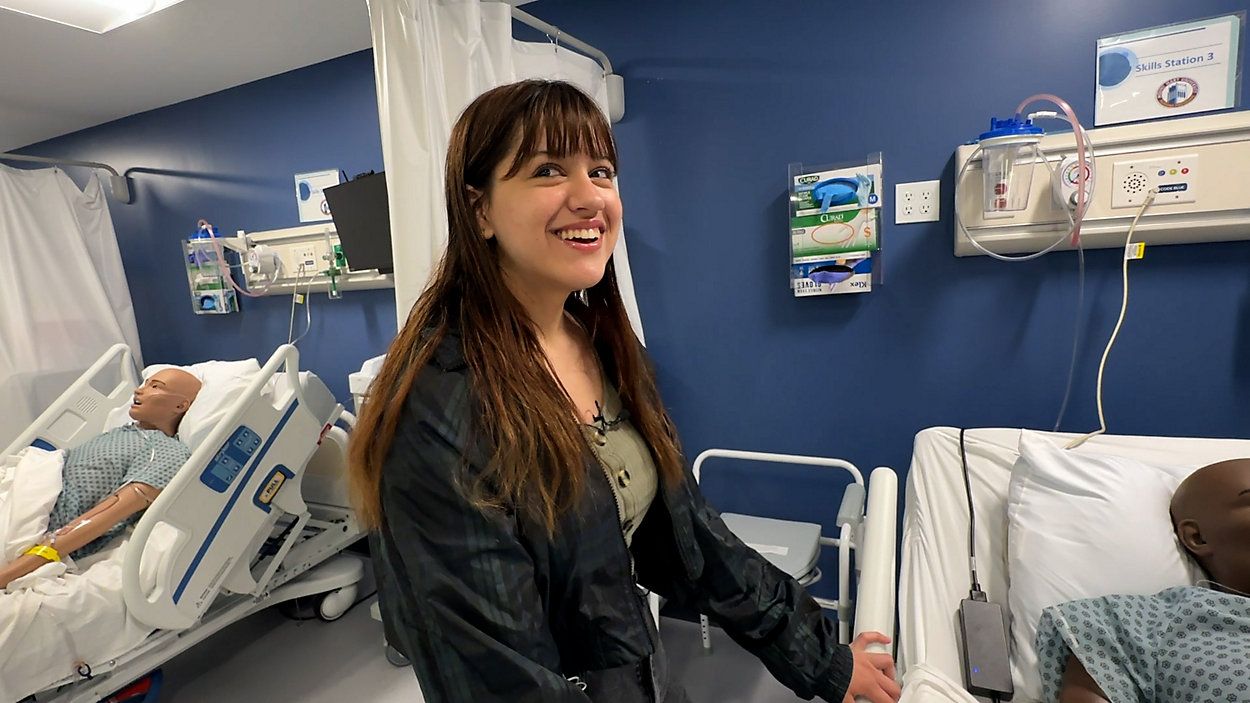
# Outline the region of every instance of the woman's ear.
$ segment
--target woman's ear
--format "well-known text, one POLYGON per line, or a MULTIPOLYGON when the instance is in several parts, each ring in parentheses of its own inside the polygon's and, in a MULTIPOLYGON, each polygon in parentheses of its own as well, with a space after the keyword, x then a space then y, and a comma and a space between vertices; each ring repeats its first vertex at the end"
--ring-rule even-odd
POLYGON ((481 234, 484 239, 489 240, 494 237, 494 232, 490 225, 486 212, 487 201, 483 192, 471 186, 466 186, 469 196, 469 200, 476 216, 481 234))
POLYGON ((1177 535, 1183 547, 1195 557, 1201 560, 1210 556, 1212 549, 1202 535, 1197 520, 1188 519, 1180 522, 1177 528, 1177 535))

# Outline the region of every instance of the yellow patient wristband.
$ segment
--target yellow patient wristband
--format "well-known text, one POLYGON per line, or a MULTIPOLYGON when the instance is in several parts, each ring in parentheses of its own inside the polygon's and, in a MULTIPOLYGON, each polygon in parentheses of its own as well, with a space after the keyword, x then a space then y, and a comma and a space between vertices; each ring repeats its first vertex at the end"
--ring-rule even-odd
POLYGON ((61 557, 59 553, 55 548, 45 545, 37 545, 30 548, 23 553, 26 555, 32 555, 41 557, 51 562, 57 562, 61 561, 61 557))

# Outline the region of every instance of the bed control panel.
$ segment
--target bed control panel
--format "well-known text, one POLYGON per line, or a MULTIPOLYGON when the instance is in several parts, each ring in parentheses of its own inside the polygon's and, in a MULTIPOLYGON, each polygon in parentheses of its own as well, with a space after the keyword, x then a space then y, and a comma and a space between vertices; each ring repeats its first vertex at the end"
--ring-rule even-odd
POLYGON ((251 457, 261 445, 261 436, 246 426, 239 426, 217 453, 201 475, 201 481, 212 490, 223 493, 228 489, 251 457))

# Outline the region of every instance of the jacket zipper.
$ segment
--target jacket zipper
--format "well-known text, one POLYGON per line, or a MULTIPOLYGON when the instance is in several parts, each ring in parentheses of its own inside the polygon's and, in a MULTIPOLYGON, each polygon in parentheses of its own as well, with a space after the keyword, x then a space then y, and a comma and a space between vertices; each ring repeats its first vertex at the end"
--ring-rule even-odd
MULTIPOLYGON (((616 510, 618 526, 622 527, 622 542, 624 543, 623 527, 624 521, 624 508, 620 496, 615 488, 612 484, 612 477, 608 468, 602 461, 597 461, 602 472, 608 484, 609 490, 612 494, 616 510)), ((631 561, 631 576, 633 573, 632 558, 631 561)), ((626 543, 627 553, 628 555, 628 546, 626 543)))
MULTIPOLYGON (((628 571, 631 582, 635 581, 634 563, 628 545, 625 541, 622 525, 623 521, 623 507, 614 487, 611 482, 611 476, 603 462, 599 460, 597 452, 594 452, 595 460, 599 467, 602 475, 607 483, 607 487, 612 496, 617 509, 618 520, 615 526, 615 531, 620 541, 624 557, 628 564, 628 571)), ((656 649, 656 643, 652 640, 650 629, 646 625, 646 615, 639 602, 641 600, 635 583, 630 583, 626 589, 628 598, 634 602, 635 610, 640 619, 641 624, 654 653, 656 649)))

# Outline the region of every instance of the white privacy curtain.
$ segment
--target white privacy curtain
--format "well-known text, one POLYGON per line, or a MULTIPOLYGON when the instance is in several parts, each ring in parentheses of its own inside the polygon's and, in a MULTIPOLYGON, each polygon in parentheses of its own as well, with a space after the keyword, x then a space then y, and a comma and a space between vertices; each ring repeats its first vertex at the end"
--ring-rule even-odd
MULTIPOLYGON (((373 42, 380 124, 390 212, 398 325, 402 325, 446 247, 448 227, 443 193, 445 160, 451 128, 459 114, 474 98, 494 87, 526 78, 549 78, 569 81, 593 96, 607 115, 607 90, 602 68, 594 60, 553 44, 513 41, 510 5, 478 0, 368 0, 373 42)), ((613 258, 627 310, 640 341, 643 335, 622 231, 613 258)))
POLYGON ((108 206, 99 180, 93 175, 82 192, 61 169, 19 170, 0 165, 0 278, 4 289, 0 305, 0 447, 7 445, 109 347, 120 342, 128 344, 141 366, 137 327, 108 206))

